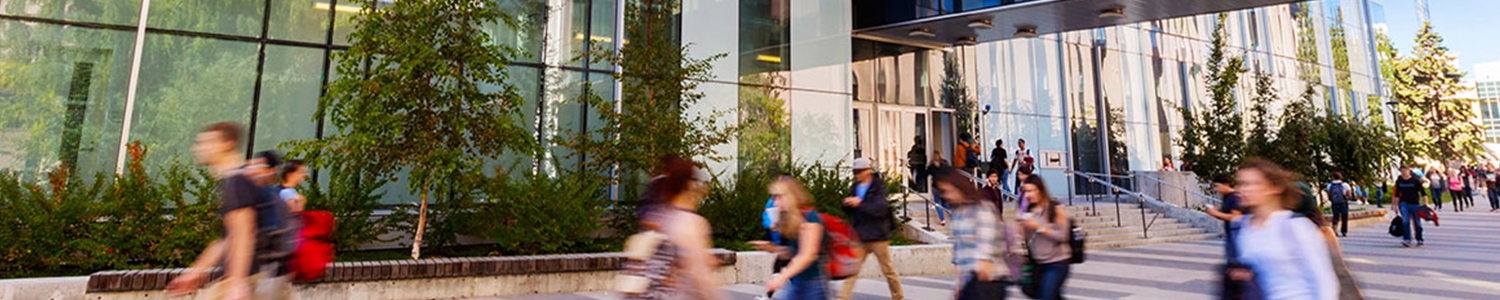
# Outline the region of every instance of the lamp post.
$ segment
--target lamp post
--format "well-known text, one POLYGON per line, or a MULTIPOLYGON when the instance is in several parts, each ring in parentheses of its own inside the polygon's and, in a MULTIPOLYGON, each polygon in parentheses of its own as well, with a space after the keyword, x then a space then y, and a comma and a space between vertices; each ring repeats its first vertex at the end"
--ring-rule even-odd
MULTIPOLYGON (((987 131, 985 124, 988 115, 991 111, 991 106, 987 103, 983 108, 981 113, 980 120, 980 134, 981 136, 977 144, 980 149, 981 155, 988 155, 985 144, 988 142, 987 131)), ((985 156, 980 158, 981 160, 989 156, 985 156)), ((996 170, 992 170, 993 173, 996 170)))

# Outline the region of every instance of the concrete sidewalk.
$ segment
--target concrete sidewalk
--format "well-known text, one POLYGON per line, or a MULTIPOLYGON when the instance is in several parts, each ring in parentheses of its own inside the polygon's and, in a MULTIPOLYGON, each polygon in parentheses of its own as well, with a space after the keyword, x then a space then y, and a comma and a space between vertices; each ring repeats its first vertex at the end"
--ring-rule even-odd
MULTIPOLYGON (((1500 214, 1477 210, 1460 213, 1445 211, 1440 214, 1443 226, 1424 224, 1428 245, 1420 248, 1402 248, 1399 239, 1388 236, 1384 223, 1351 229, 1350 236, 1342 240, 1345 253, 1368 299, 1500 299, 1500 214)), ((1223 261, 1221 240, 1164 244, 1090 251, 1088 262, 1075 266, 1066 290, 1069 299, 1213 299, 1218 282, 1216 270, 1223 261)), ((952 299, 952 278, 948 276, 902 278, 907 299, 926 300, 952 299)), ((558 300, 619 299, 618 295, 606 292, 561 295, 541 295, 501 298, 478 298, 489 300, 558 300)), ((862 279, 857 287, 855 300, 889 299, 884 280, 862 279)), ((765 291, 760 285, 735 285, 723 288, 732 299, 749 300, 765 291)), ((1026 299, 1012 288, 1012 299, 1026 299)))

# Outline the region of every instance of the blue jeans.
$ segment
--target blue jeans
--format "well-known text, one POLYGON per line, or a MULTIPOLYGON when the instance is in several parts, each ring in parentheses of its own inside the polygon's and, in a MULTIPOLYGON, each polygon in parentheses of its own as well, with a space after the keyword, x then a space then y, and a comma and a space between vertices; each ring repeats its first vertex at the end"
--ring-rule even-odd
POLYGON ((1059 262, 1039 265, 1039 269, 1041 273, 1040 288, 1038 300, 1062 300, 1063 287, 1066 280, 1070 275, 1070 262, 1066 261, 1059 262))
POLYGON ((1409 243, 1413 241, 1413 232, 1415 232, 1415 237, 1417 242, 1422 242, 1426 240, 1423 237, 1423 229, 1421 225, 1421 219, 1416 216, 1416 212, 1423 206, 1417 204, 1401 203, 1399 206, 1400 214, 1403 219, 1403 224, 1406 229, 1403 237, 1403 241, 1409 243))
POLYGON ((1001 169, 998 173, 999 178, 998 182, 1001 186, 1002 189, 1008 192, 1011 192, 1010 185, 1007 180, 1009 177, 1009 169, 1001 169))
POLYGON ((934 208, 937 212, 939 220, 942 221, 946 220, 946 216, 944 211, 950 209, 950 207, 946 201, 946 200, 935 194, 934 195, 934 202, 938 208, 934 208))
POLYGON ((1443 205, 1442 200, 1442 195, 1446 189, 1439 188, 1437 189, 1430 189, 1431 195, 1432 203, 1435 209, 1441 209, 1443 205))
POLYGON ((828 299, 827 286, 826 281, 818 279, 809 279, 801 280, 793 278, 777 293, 776 299, 781 300, 824 300, 828 299))

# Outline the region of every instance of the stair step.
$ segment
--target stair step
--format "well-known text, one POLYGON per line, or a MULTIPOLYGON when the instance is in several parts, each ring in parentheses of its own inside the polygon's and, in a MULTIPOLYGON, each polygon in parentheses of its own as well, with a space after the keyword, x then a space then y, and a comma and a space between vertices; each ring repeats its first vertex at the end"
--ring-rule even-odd
MULTIPOLYGON (((1105 243, 1115 241, 1143 239, 1142 234, 1137 227, 1136 231, 1106 234, 1098 234, 1100 235, 1090 234, 1088 237, 1089 242, 1098 242, 1105 243)), ((1187 236, 1208 233, 1201 229, 1194 228, 1159 230, 1154 228, 1150 230, 1149 235, 1152 238, 1179 236, 1187 236)))
MULTIPOLYGON (((1132 232, 1137 233, 1141 232, 1140 226, 1126 226, 1122 227, 1106 227, 1082 228, 1091 235, 1104 235, 1122 233, 1128 233, 1132 232)), ((1152 232, 1159 230, 1190 229, 1198 229, 1188 224, 1172 222, 1173 223, 1160 223, 1160 222, 1149 227, 1152 232)))
POLYGON ((1174 236, 1167 236, 1159 237, 1155 236, 1145 239, 1137 239, 1103 242, 1089 242, 1086 249, 1097 249, 1123 247, 1141 245, 1163 243, 1169 243, 1205 240, 1219 238, 1220 234, 1207 233, 1201 234, 1174 236))

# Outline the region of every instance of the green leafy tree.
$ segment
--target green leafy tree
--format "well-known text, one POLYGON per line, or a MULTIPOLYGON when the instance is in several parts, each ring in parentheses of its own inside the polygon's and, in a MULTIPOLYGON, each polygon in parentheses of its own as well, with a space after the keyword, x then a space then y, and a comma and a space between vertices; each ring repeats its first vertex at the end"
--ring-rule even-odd
POLYGON ((953 52, 944 52, 944 75, 940 91, 940 99, 945 105, 954 109, 957 123, 957 131, 972 137, 977 135, 978 129, 975 123, 975 115, 976 105, 968 95, 966 86, 963 81, 963 70, 953 52))
POLYGON ((1270 76, 1259 69, 1255 73, 1255 91, 1250 110, 1251 123, 1246 138, 1246 157, 1263 157, 1269 155, 1274 145, 1274 129, 1275 116, 1270 113, 1269 108, 1271 104, 1277 101, 1278 93, 1272 83, 1270 76))
POLYGON ((352 43, 348 50, 338 54, 338 72, 346 75, 332 83, 317 112, 317 116, 326 120, 337 132, 318 140, 291 142, 294 152, 316 162, 342 162, 378 181, 394 181, 402 171, 408 172, 409 188, 421 195, 411 257, 419 258, 427 220, 429 198, 444 199, 465 192, 463 180, 473 177, 488 159, 493 159, 509 150, 532 151, 537 143, 519 121, 523 99, 508 82, 504 68, 519 53, 516 49, 493 42, 482 26, 500 21, 514 28, 515 20, 492 2, 452 0, 418 1, 398 1, 379 9, 380 1, 364 0, 362 14, 355 17, 359 27, 349 37, 352 43))
POLYGON ((1429 23, 1418 32, 1411 58, 1400 59, 1391 64, 1392 90, 1397 103, 1398 121, 1404 126, 1398 134, 1402 143, 1415 150, 1415 154, 1442 161, 1478 159, 1483 151, 1482 127, 1470 120, 1475 119, 1473 107, 1474 99, 1455 98, 1451 96, 1468 89, 1460 84, 1455 75, 1462 76, 1454 62, 1454 58, 1442 44, 1443 39, 1429 23))
POLYGON ((1341 172, 1346 180, 1362 184, 1373 184, 1382 180, 1381 171, 1390 169, 1390 158, 1396 154, 1396 142, 1385 125, 1359 116, 1337 116, 1326 118, 1323 127, 1328 138, 1324 144, 1330 170, 1341 172))
POLYGON ((1207 63, 1207 82, 1211 102, 1207 104, 1206 110, 1196 112, 1190 107, 1180 108, 1186 126, 1182 131, 1182 140, 1178 142, 1183 148, 1183 160, 1192 163, 1194 173, 1202 178, 1208 178, 1216 174, 1231 172, 1238 167, 1246 147, 1243 129, 1243 117, 1238 109, 1238 102, 1233 94, 1234 87, 1238 84, 1240 75, 1244 72, 1242 58, 1226 55, 1226 35, 1224 24, 1227 15, 1220 13, 1210 43, 1210 51, 1207 63))
POLYGON ((1316 84, 1307 81, 1306 87, 1300 97, 1290 102, 1285 108, 1279 119, 1280 127, 1277 132, 1273 145, 1266 154, 1266 158, 1272 160, 1288 170, 1301 174, 1305 180, 1315 183, 1323 182, 1327 168, 1324 145, 1328 137, 1323 130, 1323 125, 1327 116, 1319 111, 1313 101, 1316 94, 1316 84))
MULTIPOLYGON (((608 49, 598 49, 594 53, 608 53, 594 57, 594 61, 617 64, 623 71, 613 75, 621 83, 620 102, 593 96, 587 92, 579 100, 596 112, 605 125, 590 132, 573 132, 557 142, 577 153, 587 153, 588 159, 581 164, 584 171, 604 175, 616 170, 614 181, 619 187, 621 199, 631 199, 643 189, 643 184, 659 158, 667 156, 686 157, 721 162, 725 157, 714 152, 714 147, 726 143, 738 134, 739 127, 721 124, 727 112, 717 111, 704 114, 690 114, 687 109, 697 104, 705 95, 697 88, 701 83, 710 79, 711 62, 724 57, 722 53, 701 59, 688 55, 689 45, 682 45, 675 37, 675 14, 680 2, 676 0, 627 1, 625 23, 628 40, 617 54, 608 49)), ((614 205, 615 230, 634 231, 633 211, 638 204, 634 201, 622 201, 614 205)))

